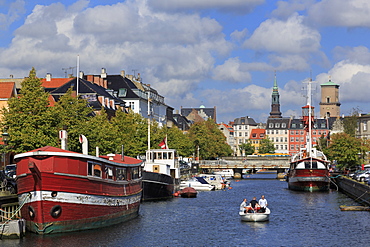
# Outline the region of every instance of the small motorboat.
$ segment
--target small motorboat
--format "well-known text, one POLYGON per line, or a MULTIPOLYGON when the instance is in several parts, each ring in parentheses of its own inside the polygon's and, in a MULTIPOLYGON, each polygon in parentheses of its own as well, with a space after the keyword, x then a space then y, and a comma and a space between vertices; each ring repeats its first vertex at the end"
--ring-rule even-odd
POLYGON ((210 191, 215 189, 215 186, 208 183, 204 178, 200 177, 194 177, 186 181, 182 181, 180 184, 180 189, 183 189, 187 187, 192 187, 197 191, 210 191))
POLYGON ((197 193, 198 193, 194 188, 190 187, 187 187, 183 189, 180 192, 180 196, 186 198, 193 198, 197 197, 197 193))
POLYGON ((245 213, 244 208, 240 210, 239 213, 241 220, 241 221, 254 222, 268 221, 269 220, 270 210, 269 208, 266 208, 265 212, 262 213, 262 212, 255 211, 251 213, 246 212, 245 213))

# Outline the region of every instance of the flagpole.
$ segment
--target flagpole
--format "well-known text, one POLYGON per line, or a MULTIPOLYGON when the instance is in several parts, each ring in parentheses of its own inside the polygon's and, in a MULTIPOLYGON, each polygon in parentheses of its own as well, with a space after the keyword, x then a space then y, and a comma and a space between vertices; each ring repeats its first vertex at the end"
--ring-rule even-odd
POLYGON ((76 83, 76 93, 78 99, 79 87, 79 55, 77 55, 77 74, 76 78, 77 82, 76 83))
POLYGON ((148 89, 147 93, 148 107, 147 105, 148 109, 148 151, 150 151, 150 92, 148 89))

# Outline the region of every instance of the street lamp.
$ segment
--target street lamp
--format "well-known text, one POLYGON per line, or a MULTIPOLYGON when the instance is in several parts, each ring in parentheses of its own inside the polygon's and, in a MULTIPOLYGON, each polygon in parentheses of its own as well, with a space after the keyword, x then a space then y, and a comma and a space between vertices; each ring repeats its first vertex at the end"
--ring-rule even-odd
POLYGON ((3 144, 4 148, 3 146, 3 169, 5 169, 6 163, 6 147, 8 143, 9 138, 9 134, 7 132, 8 128, 6 125, 3 130, 2 136, 3 144))

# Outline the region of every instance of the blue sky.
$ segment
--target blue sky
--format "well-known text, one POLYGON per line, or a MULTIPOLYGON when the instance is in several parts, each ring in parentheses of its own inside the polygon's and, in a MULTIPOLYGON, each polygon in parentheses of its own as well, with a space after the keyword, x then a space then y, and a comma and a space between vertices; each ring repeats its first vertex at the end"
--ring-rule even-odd
POLYGON ((284 1, 262 0, 132 0, 126 1, 100 0, 37 1, 31 0, 0 0, 0 78, 8 78, 10 74, 17 78, 24 78, 32 67, 36 68, 38 77, 45 77, 46 73, 51 73, 53 77, 65 77, 62 68, 75 67, 78 54, 80 58, 80 70, 87 74, 99 74, 102 68, 106 68, 108 74, 119 74, 122 69, 129 74, 140 73, 144 83, 150 84, 165 98, 165 102, 176 109, 183 107, 216 106, 218 122, 229 122, 239 117, 250 116, 258 122, 265 122, 271 109, 271 96, 275 71, 280 94, 281 111, 285 117, 300 116, 301 107, 306 104, 304 85, 311 75, 314 82, 312 105, 319 109, 320 84, 331 80, 340 85, 341 114, 348 115, 355 108, 364 113, 369 112, 370 54, 369 50, 370 22, 370 0, 294 0, 284 1))

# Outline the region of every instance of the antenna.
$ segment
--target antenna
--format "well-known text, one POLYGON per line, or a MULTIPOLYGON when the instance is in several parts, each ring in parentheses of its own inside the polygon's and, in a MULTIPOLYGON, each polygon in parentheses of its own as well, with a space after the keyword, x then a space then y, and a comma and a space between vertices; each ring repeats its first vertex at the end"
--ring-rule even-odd
POLYGON ((73 77, 73 69, 77 67, 76 66, 74 67, 62 68, 63 71, 65 71, 65 78, 67 78, 67 71, 70 70, 71 70, 71 74, 73 77))
POLYGON ((136 73, 137 69, 133 69, 132 71, 134 72, 134 76, 136 79, 136 73))

